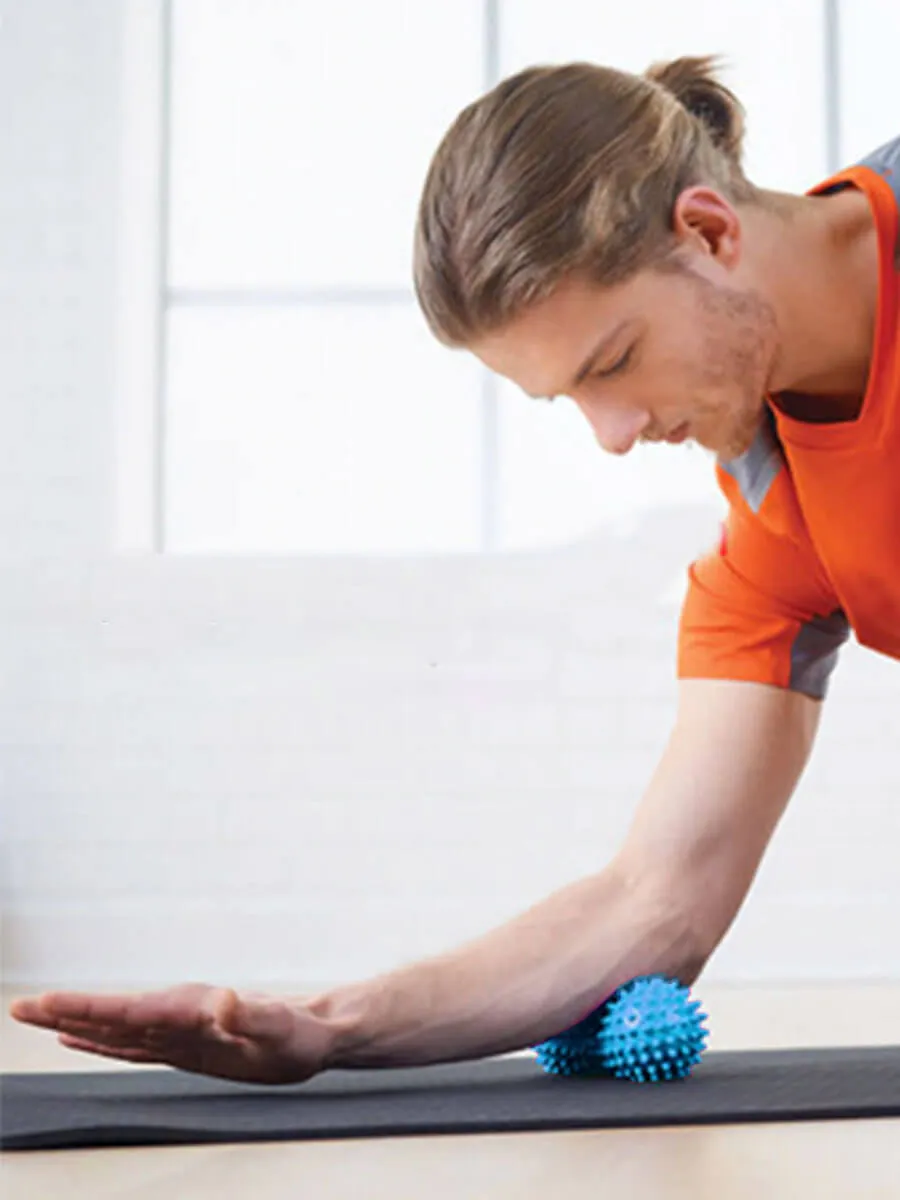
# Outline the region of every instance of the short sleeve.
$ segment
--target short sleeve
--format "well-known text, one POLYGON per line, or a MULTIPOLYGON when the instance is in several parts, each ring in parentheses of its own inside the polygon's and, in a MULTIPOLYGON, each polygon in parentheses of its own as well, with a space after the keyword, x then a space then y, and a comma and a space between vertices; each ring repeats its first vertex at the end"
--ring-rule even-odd
MULTIPOLYGON (((842 645, 849 635, 849 625, 829 586, 803 528, 783 519, 791 505, 782 504, 774 527, 745 505, 732 503, 718 548, 694 562, 688 571, 688 587, 679 623, 677 672, 679 679, 702 678, 760 682, 803 693, 823 700, 842 645)), ((778 511, 778 491, 789 486, 784 472, 765 503, 778 511)))

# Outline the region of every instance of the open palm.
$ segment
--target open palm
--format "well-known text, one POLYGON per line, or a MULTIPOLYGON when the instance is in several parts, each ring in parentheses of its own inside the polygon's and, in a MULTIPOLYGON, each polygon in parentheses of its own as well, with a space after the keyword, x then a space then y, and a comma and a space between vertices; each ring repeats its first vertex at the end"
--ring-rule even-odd
POLYGON ((190 983, 158 991, 127 995, 102 995, 61 992, 20 1000, 11 1005, 10 1013, 17 1021, 56 1031, 61 1044, 76 1050, 135 1063, 167 1065, 185 1071, 249 1083, 284 1084, 303 1082, 323 1069, 330 1038, 328 1027, 300 1001, 196 983, 190 983))

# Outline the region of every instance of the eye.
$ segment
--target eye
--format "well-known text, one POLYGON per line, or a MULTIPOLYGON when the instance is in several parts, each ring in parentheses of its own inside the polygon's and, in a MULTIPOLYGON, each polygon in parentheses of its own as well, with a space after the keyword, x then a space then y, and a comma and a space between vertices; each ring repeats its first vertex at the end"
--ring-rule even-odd
POLYGON ((619 373, 627 367, 632 357, 635 345, 631 345, 628 349, 612 366, 596 372, 592 376, 596 378, 609 378, 619 373))

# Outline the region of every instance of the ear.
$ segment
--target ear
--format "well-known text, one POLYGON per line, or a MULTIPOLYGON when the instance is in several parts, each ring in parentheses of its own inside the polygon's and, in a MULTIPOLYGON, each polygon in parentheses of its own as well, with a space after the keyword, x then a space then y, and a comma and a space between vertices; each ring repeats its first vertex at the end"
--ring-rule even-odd
POLYGON ((723 195, 714 189, 702 186, 692 186, 682 191, 676 199, 672 215, 673 231, 680 244, 714 258, 724 266, 730 268, 736 266, 741 257, 743 229, 737 211, 723 195))

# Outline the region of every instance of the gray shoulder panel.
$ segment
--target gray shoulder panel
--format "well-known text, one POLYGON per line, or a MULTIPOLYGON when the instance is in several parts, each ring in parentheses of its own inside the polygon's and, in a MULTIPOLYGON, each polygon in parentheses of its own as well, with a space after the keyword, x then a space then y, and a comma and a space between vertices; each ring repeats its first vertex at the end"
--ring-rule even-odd
MULTIPOLYGON (((897 200, 898 212, 900 212, 900 136, 880 147, 858 162, 858 166, 867 167, 884 177, 891 187, 897 200)), ((895 258, 898 268, 900 268, 900 227, 898 233, 895 258)))
POLYGON ((857 163, 858 166, 868 167, 885 177, 891 185, 900 203, 900 136, 875 150, 857 163))
POLYGON ((720 463, 721 468, 736 480, 745 501, 754 513, 758 513, 773 482, 784 464, 784 458, 771 415, 767 410, 754 441, 744 454, 728 462, 720 463))

